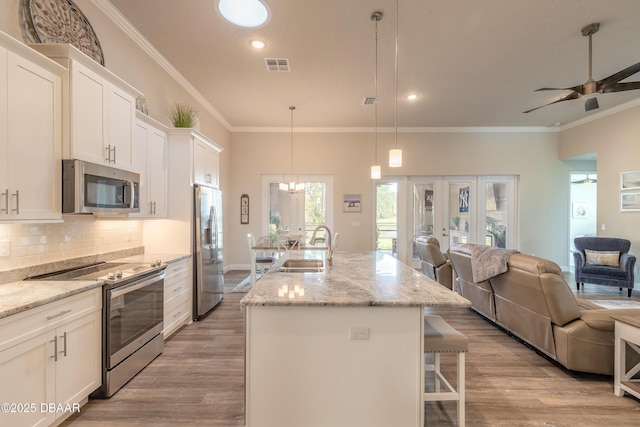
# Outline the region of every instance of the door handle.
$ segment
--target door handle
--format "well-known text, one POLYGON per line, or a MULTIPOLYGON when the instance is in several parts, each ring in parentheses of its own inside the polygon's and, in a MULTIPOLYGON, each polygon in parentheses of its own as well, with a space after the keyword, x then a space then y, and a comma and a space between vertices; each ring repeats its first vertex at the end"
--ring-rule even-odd
POLYGON ((58 336, 56 335, 53 340, 49 341, 52 342, 54 345, 54 352, 53 356, 50 356, 50 358, 53 358, 56 363, 58 360, 58 346, 57 344, 58 336))
POLYGON ((16 208, 14 209, 11 210, 17 213, 15 214, 19 214, 20 213, 19 208, 19 190, 15 190, 17 191, 11 196, 15 196, 16 198, 16 208))
POLYGON ((62 353, 65 358, 67 355, 67 332, 64 332, 62 336, 60 337, 63 339, 64 343, 63 350, 59 353, 62 353))
POLYGON ((3 212, 7 214, 9 213, 9 190, 5 188, 5 192, 1 193, 0 192, 0 196, 4 196, 5 198, 5 208, 1 209, 0 208, 0 212, 3 212))

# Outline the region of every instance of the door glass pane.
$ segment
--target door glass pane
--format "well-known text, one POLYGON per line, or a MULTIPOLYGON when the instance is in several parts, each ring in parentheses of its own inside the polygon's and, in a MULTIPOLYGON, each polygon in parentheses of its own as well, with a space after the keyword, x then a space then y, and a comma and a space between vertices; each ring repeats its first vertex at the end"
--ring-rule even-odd
MULTIPOLYGON (((434 191, 434 183, 415 183, 413 194, 413 211, 414 215, 413 226, 413 235, 434 235, 434 210, 435 206, 434 191)), ((419 260, 418 253, 414 243, 412 243, 413 249, 412 260, 419 260)))
POLYGON ((506 248, 507 235, 508 195, 508 187, 506 183, 502 182, 486 182, 484 187, 485 195, 485 226, 486 230, 485 235, 485 244, 491 246, 506 248))
POLYGON ((397 230, 397 183, 390 183, 377 183, 376 188, 376 250, 380 251, 387 252, 395 257, 397 256, 397 239, 398 235, 397 230))
POLYGON ((269 186, 269 239, 272 244, 277 245, 277 236, 288 231, 305 232, 307 242, 313 231, 318 225, 327 223, 326 193, 326 184, 322 182, 304 182, 304 190, 297 193, 291 193, 279 190, 279 184, 271 182, 269 186))
POLYGON ((470 236, 471 215, 473 214, 470 202, 470 183, 466 182, 453 182, 449 184, 449 217, 448 221, 449 225, 450 244, 467 243, 472 243, 470 236))

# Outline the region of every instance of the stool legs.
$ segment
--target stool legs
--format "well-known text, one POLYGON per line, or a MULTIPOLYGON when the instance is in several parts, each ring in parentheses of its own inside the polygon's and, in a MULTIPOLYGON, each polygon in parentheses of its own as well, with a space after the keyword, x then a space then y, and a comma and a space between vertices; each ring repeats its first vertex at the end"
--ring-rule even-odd
POLYGON ((424 401, 456 401, 457 407, 457 425, 460 427, 465 427, 465 352, 456 352, 457 369, 456 388, 453 387, 441 372, 441 353, 435 351, 433 354, 434 360, 433 364, 425 364, 425 372, 434 372, 434 392, 424 392, 424 401))

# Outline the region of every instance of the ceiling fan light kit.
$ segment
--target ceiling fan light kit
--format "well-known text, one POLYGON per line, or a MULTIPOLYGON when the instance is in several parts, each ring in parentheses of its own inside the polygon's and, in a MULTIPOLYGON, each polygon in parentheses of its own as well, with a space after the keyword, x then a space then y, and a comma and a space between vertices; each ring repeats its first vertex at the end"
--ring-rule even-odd
MULTIPOLYGON (((587 81, 583 84, 571 87, 563 88, 541 88, 536 91, 559 90, 572 91, 568 94, 563 96, 556 100, 544 105, 523 112, 529 113, 542 107, 568 100, 578 99, 586 95, 590 95, 606 93, 619 92, 640 89, 640 82, 621 82, 636 73, 640 72, 640 62, 630 66, 601 80, 594 81, 592 77, 592 36, 599 31, 600 23, 593 23, 582 27, 581 32, 582 36, 589 37, 589 76, 587 81)), ((599 108, 597 98, 591 97, 585 101, 585 111, 590 111, 599 108)))

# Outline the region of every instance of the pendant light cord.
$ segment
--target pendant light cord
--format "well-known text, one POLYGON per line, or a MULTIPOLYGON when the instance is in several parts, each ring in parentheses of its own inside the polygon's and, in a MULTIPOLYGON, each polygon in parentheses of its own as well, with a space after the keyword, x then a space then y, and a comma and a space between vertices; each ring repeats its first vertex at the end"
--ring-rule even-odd
POLYGON ((372 15, 371 19, 375 21, 375 72, 374 76, 375 80, 375 85, 374 122, 374 140, 375 144, 374 149, 374 164, 377 164, 378 154, 377 155, 378 139, 378 24, 382 17, 382 12, 377 11, 372 15))
POLYGON ((395 138, 395 148, 398 149, 397 132, 398 132, 397 127, 397 109, 398 87, 398 20, 399 22, 398 15, 398 6, 399 0, 396 0, 396 26, 395 49, 395 99, 394 116, 395 138))

